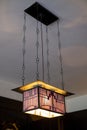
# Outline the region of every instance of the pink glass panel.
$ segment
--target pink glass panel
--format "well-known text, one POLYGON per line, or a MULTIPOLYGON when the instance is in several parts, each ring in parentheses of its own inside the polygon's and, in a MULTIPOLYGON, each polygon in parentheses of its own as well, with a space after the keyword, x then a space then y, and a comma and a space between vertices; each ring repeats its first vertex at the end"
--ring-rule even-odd
POLYGON ((23 97, 23 111, 25 111, 33 109, 38 107, 38 94, 37 90, 38 92, 37 88, 35 88, 24 92, 23 97))
POLYGON ((65 103, 64 96, 54 92, 52 92, 49 90, 43 89, 45 88, 40 88, 40 107, 44 109, 50 110, 56 112, 65 113, 65 103))

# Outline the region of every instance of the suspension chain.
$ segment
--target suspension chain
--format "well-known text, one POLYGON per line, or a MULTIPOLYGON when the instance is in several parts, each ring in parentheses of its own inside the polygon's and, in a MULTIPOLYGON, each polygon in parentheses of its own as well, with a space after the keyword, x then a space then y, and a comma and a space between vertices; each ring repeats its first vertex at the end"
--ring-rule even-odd
POLYGON ((59 21, 57 21, 58 33, 58 44, 59 56, 60 65, 61 69, 60 67, 61 78, 61 82, 62 88, 64 91, 64 82, 63 69, 63 60, 61 52, 61 45, 60 34, 59 25, 59 21))
POLYGON ((47 73, 48 83, 50 83, 50 68, 49 55, 49 45, 48 32, 48 27, 46 25, 46 38, 47 50, 47 73))
POLYGON ((40 79, 39 78, 39 57, 38 53, 39 47, 39 42, 38 38, 39 34, 38 21, 37 19, 37 23, 36 32, 37 36, 36 47, 36 64, 37 66, 36 71, 37 69, 36 74, 36 80, 40 79))
POLYGON ((24 87, 25 79, 25 52, 26 52, 25 48, 26 40, 25 36, 26 30, 26 14, 24 12, 24 19, 23 32, 23 43, 22 54, 23 56, 22 63, 23 61, 22 66, 22 84, 24 87))
POLYGON ((44 61, 43 48, 43 34, 42 25, 42 21, 41 23, 41 38, 42 50, 42 79, 44 82, 44 61))

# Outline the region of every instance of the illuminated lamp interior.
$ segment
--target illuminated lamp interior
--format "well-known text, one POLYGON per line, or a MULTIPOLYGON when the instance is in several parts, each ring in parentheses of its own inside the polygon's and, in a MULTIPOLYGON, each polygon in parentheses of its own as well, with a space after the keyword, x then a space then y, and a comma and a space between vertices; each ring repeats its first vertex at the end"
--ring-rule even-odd
POLYGON ((39 109, 35 109, 37 110, 26 111, 25 113, 29 114, 36 115, 43 117, 50 118, 61 116, 63 116, 63 114, 52 112, 45 110, 39 109))

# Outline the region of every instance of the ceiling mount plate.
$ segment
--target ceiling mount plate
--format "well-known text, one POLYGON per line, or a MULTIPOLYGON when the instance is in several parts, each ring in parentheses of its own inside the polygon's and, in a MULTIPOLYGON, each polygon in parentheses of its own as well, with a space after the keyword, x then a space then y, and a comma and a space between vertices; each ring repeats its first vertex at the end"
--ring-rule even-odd
POLYGON ((56 21, 57 20, 59 20, 59 17, 58 17, 51 12, 47 9, 45 8, 37 2, 36 2, 28 8, 23 11, 25 12, 33 17, 39 21, 46 25, 48 25, 56 21))

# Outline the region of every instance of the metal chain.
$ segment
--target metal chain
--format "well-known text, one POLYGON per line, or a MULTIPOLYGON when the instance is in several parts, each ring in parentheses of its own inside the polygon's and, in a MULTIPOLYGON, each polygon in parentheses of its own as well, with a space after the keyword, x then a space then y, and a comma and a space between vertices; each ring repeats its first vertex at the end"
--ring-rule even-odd
POLYGON ((48 27, 46 25, 46 38, 47 50, 47 73, 48 83, 50 83, 50 68, 49 55, 49 46, 48 33, 48 27))
MULTIPOLYGON (((41 44, 42 44, 42 80, 44 81, 44 55, 43 55, 43 30, 42 30, 42 22, 41 22, 41 44)), ((41 20, 42 21, 42 20, 41 20)))
POLYGON ((60 69, 61 76, 61 80, 62 88, 64 91, 64 82, 63 69, 63 63, 62 62, 63 60, 61 52, 61 42, 60 37, 59 24, 59 20, 57 21, 58 33, 58 45, 59 55, 60 65, 61 69, 60 67, 61 71, 60 69))
POLYGON ((24 19, 23 32, 23 46, 22 51, 23 57, 22 61, 23 59, 22 63, 23 61, 22 68, 22 84, 24 87, 25 79, 25 52, 26 52, 25 48, 26 40, 25 36, 26 30, 26 14, 24 12, 24 19))
POLYGON ((36 71, 37 69, 36 74, 36 80, 40 79, 39 78, 39 65, 38 67, 39 63, 39 59, 38 52, 39 46, 39 42, 38 38, 39 34, 38 21, 37 19, 37 23, 36 32, 37 36, 36 49, 36 64, 37 66, 36 71))

